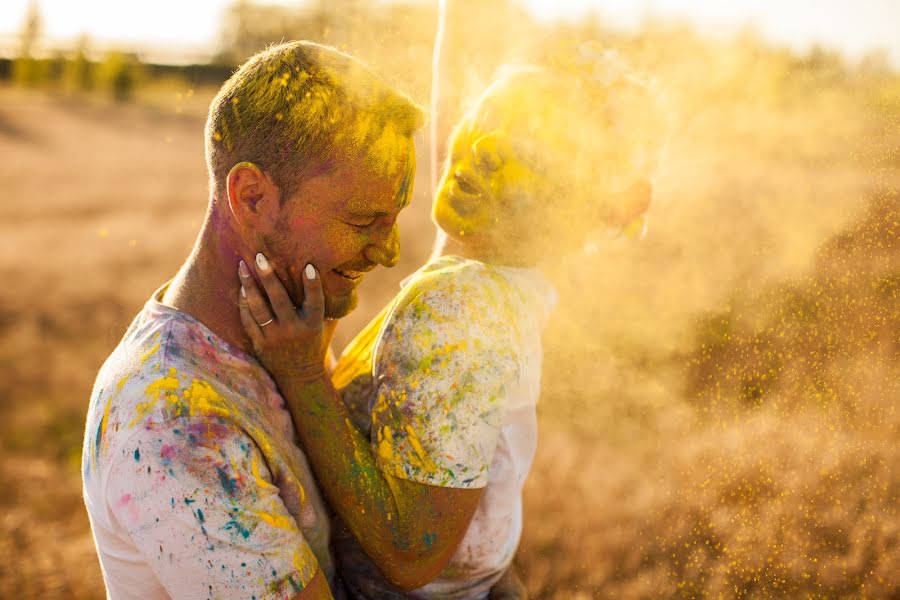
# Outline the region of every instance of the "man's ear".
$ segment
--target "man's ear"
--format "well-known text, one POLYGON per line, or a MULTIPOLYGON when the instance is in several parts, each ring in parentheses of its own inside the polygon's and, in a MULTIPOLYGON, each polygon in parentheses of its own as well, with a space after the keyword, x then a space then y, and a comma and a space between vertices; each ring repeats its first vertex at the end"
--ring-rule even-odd
POLYGON ((277 217, 280 206, 279 190, 270 177, 255 164, 248 162, 241 162, 234 165, 229 172, 226 181, 226 193, 230 209, 236 220, 242 227, 250 227, 255 229, 261 221, 268 224, 273 223, 277 217))

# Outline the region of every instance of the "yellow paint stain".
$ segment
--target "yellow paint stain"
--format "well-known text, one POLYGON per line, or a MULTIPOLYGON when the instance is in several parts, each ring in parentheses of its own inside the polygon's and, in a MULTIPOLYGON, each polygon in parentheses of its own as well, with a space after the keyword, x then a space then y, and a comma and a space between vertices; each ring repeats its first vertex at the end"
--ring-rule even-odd
POLYGON ((193 379, 187 388, 183 393, 183 397, 190 410, 190 415, 217 416, 226 417, 231 415, 227 402, 221 395, 216 392, 208 382, 201 380, 193 379))
POLYGON ((293 564, 296 570, 300 573, 305 573, 305 566, 301 563, 300 558, 299 549, 294 552, 292 559, 293 564))
POLYGON ((170 368, 168 375, 164 376, 149 384, 145 390, 145 396, 149 398, 146 402, 139 403, 136 407, 134 419, 129 423, 129 427, 133 427, 139 422, 151 414, 161 397, 166 399, 167 402, 177 402, 178 398, 176 393, 179 388, 179 382, 177 378, 177 372, 175 368, 170 368))
POLYGON ((158 342, 153 346, 145 353, 141 356, 140 360, 140 364, 143 365, 151 356, 157 352, 161 344, 162 343, 158 342))
MULTIPOLYGON (((264 479, 261 475, 258 463, 252 455, 250 461, 251 474, 254 478, 257 485, 261 488, 268 488, 272 489, 277 490, 278 488, 269 482, 264 479)), ((302 497, 301 500, 302 503, 302 497)))
POLYGON ((291 531, 296 530, 296 524, 292 518, 273 514, 263 511, 249 511, 249 514, 256 516, 262 521, 276 528, 291 531))
MULTIPOLYGON (((100 426, 100 442, 101 448, 106 446, 106 432, 108 424, 112 395, 110 395, 106 402, 100 426)), ((93 452, 91 458, 95 470, 98 468, 97 461, 98 452, 93 452)), ((122 388, 121 386, 127 378, 126 377, 118 383, 117 390, 122 388)))
POLYGON ((414 430, 410 425, 406 425, 405 428, 407 432, 409 442, 413 447, 421 464, 422 467, 430 471, 436 471, 437 467, 427 454, 422 446, 418 437, 414 430))
POLYGON ((391 430, 387 427, 383 427, 379 436, 378 449, 378 453, 379 457, 386 461, 391 462, 394 456, 393 451, 393 438, 391 430))

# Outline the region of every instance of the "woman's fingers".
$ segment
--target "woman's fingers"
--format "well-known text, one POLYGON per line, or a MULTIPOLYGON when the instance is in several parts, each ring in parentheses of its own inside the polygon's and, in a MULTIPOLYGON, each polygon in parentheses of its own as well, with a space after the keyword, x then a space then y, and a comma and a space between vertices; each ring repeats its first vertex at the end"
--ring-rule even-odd
POLYGON ((257 253, 256 258, 256 270, 265 289, 266 294, 276 317, 280 320, 287 322, 294 316, 294 306, 289 296, 282 283, 264 255, 261 253, 257 253))
POLYGON ((245 331, 250 338, 254 348, 259 348, 261 344, 263 334, 257 322, 251 313, 245 296, 241 295, 238 303, 240 318, 245 331))
POLYGON ((324 320, 324 295, 321 280, 317 271, 311 263, 305 266, 302 277, 304 289, 304 300, 301 309, 301 315, 306 325, 311 328, 316 329, 320 327, 324 320))
POLYGON ((241 289, 242 302, 246 303, 250 314, 257 324, 262 328, 271 323, 274 319, 274 315, 266 299, 264 298, 244 261, 240 261, 239 266, 239 276, 242 288, 241 289))

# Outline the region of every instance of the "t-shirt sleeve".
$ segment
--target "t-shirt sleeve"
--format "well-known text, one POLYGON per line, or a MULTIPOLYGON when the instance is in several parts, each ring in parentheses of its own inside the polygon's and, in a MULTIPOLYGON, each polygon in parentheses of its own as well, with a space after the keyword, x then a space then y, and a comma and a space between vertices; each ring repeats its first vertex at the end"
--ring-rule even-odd
POLYGON ((488 472, 498 440, 502 423, 507 389, 517 376, 517 350, 508 315, 499 291, 481 281, 468 282, 460 278, 415 295, 411 301, 392 315, 376 350, 376 374, 377 396, 373 407, 371 440, 378 465, 384 471, 397 477, 435 486, 458 488, 481 488, 487 484, 488 472))
POLYGON ((220 598, 284 598, 305 587, 318 570, 317 560, 278 493, 262 455, 249 436, 230 422, 212 417, 193 417, 140 427, 113 456, 106 496, 114 520, 125 530, 172 597, 220 598))

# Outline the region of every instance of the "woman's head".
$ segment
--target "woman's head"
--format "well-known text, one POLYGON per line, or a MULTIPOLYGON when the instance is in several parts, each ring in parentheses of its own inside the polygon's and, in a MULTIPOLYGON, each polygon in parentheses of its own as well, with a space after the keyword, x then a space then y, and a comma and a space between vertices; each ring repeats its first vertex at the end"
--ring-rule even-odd
POLYGON ((649 180, 658 146, 649 115, 656 101, 647 87, 630 77, 625 70, 606 78, 588 70, 579 71, 531 67, 508 70, 487 89, 452 133, 447 163, 434 201, 433 214, 436 223, 456 240, 483 253, 530 264, 549 252, 582 246, 589 232, 610 227, 622 227, 645 212, 650 198, 649 180))

